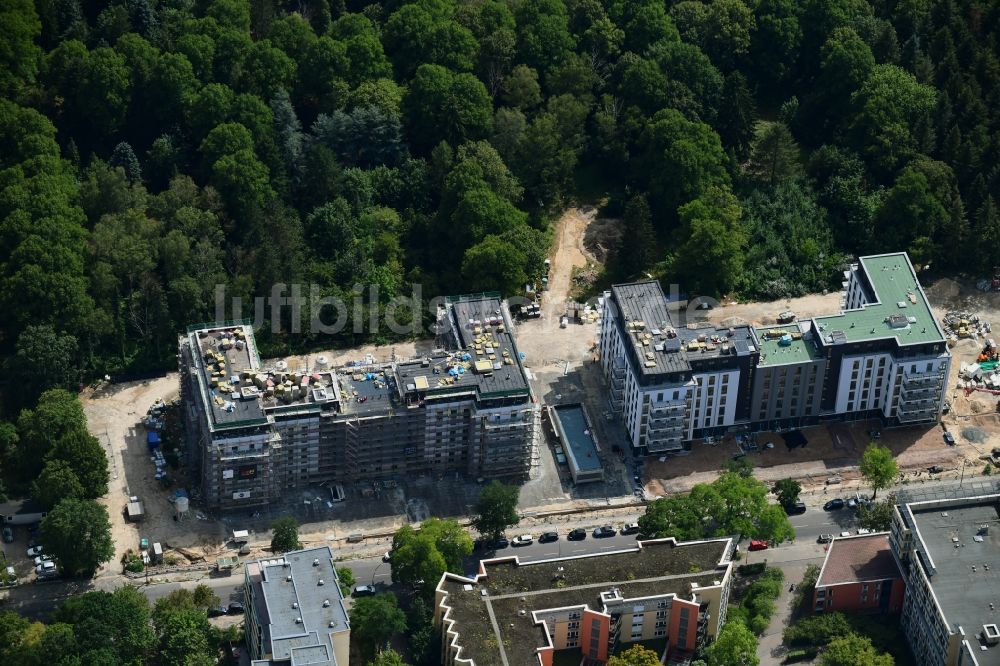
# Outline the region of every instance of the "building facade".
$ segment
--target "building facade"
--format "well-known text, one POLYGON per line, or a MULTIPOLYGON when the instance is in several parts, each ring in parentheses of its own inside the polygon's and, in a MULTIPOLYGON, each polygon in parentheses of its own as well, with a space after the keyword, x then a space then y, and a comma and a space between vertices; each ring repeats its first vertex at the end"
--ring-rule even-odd
POLYGON ((472 578, 445 573, 436 589, 434 623, 441 630, 443 663, 447 666, 553 665, 556 652, 567 652, 566 658, 577 663, 604 663, 611 655, 638 641, 664 640, 667 659, 689 659, 696 649, 714 639, 724 623, 731 582, 733 543, 731 539, 676 543, 673 539, 642 541, 621 551, 522 563, 516 556, 481 561, 478 575, 472 578))
POLYGON ((244 574, 245 635, 252 666, 348 666, 350 650, 350 623, 338 582, 333 554, 328 546, 288 552, 284 556, 246 563, 244 574))
POLYGON ((905 586, 899 569, 890 549, 888 532, 835 538, 828 547, 824 563, 817 578, 814 591, 813 606, 815 612, 843 612, 896 614, 900 612, 904 598, 905 586))
POLYGON ((180 342, 180 381, 188 443, 188 458, 200 477, 203 502, 211 508, 232 509, 267 504, 288 490, 325 482, 401 478, 415 474, 460 472, 475 478, 526 478, 539 424, 539 411, 529 387, 514 339, 506 305, 494 294, 450 298, 438 313, 439 349, 427 357, 383 364, 368 360, 343 368, 330 368, 322 355, 310 360, 261 362, 249 324, 192 326, 180 342))
POLYGON ((896 505, 890 537, 890 546, 906 581, 906 593, 900 620, 903 631, 919 666, 1000 666, 1000 633, 997 616, 999 586, 996 578, 1000 552, 1000 536, 998 528, 998 513, 1000 494, 962 496, 962 488, 940 492, 938 498, 916 501, 903 501, 896 505))
POLYGON ((734 326, 718 327, 708 324, 675 325, 658 281, 615 285, 604 295, 599 357, 609 389, 609 408, 621 417, 635 451, 650 454, 679 453, 690 447, 691 440, 717 438, 729 433, 792 429, 830 421, 880 418, 887 426, 935 423, 943 406, 950 358, 945 339, 905 252, 863 257, 845 271, 840 313, 769 327, 734 326))

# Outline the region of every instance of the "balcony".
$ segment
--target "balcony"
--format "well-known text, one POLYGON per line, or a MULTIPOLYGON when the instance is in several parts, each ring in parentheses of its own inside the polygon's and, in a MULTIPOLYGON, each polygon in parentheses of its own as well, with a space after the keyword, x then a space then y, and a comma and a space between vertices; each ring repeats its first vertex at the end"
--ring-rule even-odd
POLYGON ((646 434, 646 447, 650 453, 656 453, 678 451, 683 450, 683 431, 667 433, 662 432, 652 433, 646 434))
POLYGON ((940 386, 931 385, 929 386, 914 386, 910 384, 902 384, 900 391, 900 395, 901 399, 908 401, 928 398, 935 399, 939 397, 940 393, 940 386))
POLYGON ((650 411, 653 414, 668 414, 685 411, 688 407, 686 400, 673 400, 669 401, 651 402, 650 411))
POLYGON ((904 371, 902 379, 903 385, 911 388, 915 388, 938 385, 942 383, 944 379, 944 374, 943 369, 937 371, 912 373, 904 371))

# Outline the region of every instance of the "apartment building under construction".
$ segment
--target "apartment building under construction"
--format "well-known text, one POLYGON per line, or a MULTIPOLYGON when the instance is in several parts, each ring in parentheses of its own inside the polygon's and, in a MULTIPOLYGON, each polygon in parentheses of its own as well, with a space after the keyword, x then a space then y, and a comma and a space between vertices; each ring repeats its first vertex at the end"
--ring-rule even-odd
POLYGON ((507 306, 495 293, 449 298, 438 314, 439 348, 427 357, 382 364, 364 362, 341 368, 330 368, 326 359, 318 355, 309 367, 292 367, 284 360, 261 362, 250 325, 193 325, 180 340, 180 379, 190 459, 199 469, 203 499, 208 506, 227 510, 267 504, 288 490, 320 483, 399 478, 418 474, 460 472, 474 478, 522 478, 528 475, 539 416, 513 336, 507 306))
POLYGON ((602 368, 609 385, 610 410, 620 415, 635 451, 652 454, 679 453, 690 447, 690 441, 720 437, 730 433, 791 429, 832 421, 878 419, 889 426, 937 422, 943 404, 950 361, 946 341, 905 252, 862 257, 845 272, 839 313, 795 321, 791 312, 785 325, 762 327, 746 325, 716 326, 709 324, 675 325, 658 281, 614 285, 604 296, 600 348, 602 368))

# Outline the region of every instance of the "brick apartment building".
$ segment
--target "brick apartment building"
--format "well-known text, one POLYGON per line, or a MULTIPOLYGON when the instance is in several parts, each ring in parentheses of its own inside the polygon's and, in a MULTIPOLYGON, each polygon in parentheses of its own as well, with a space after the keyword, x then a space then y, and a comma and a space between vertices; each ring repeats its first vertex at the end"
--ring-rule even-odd
POLYGON ((904 599, 905 587, 901 572, 890 549, 888 532, 836 538, 829 545, 824 562, 816 582, 812 606, 816 612, 874 612, 895 614, 900 612, 904 599))
POLYGON ((636 641, 662 641, 668 658, 689 658, 697 648, 716 636, 724 622, 731 584, 733 543, 729 538, 679 543, 671 539, 644 541, 619 551, 522 563, 516 556, 481 561, 477 576, 469 578, 446 572, 436 588, 434 623, 441 630, 443 662, 446 666, 552 666, 557 652, 563 663, 603 663, 612 654, 636 641))

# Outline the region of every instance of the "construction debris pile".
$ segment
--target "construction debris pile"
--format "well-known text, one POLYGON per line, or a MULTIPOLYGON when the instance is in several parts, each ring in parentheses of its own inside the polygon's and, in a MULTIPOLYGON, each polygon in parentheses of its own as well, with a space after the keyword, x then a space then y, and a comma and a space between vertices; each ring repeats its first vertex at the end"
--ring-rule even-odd
POLYGON ((1000 274, 996 274, 990 279, 982 279, 976 282, 976 287, 981 291, 987 292, 994 291, 1000 291, 1000 274))
POLYGON ((1000 357, 995 342, 989 338, 974 363, 961 363, 957 388, 965 390, 966 396, 973 391, 984 391, 1000 395, 1000 357))
POLYGON ((978 314, 954 311, 946 314, 942 321, 945 336, 952 342, 966 338, 977 339, 990 333, 991 329, 990 323, 981 319, 978 314))

